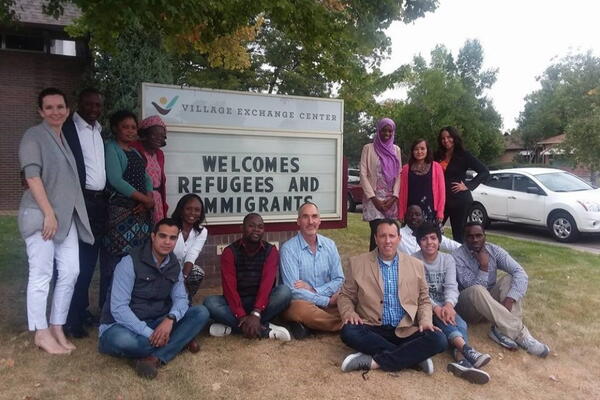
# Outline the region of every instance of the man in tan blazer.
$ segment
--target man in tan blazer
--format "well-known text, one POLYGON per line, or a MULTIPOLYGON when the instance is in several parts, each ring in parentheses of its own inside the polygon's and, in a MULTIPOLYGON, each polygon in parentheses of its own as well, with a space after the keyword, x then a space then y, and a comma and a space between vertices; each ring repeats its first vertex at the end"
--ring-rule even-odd
POLYGON ((338 306, 342 320, 345 324, 341 332, 342 341, 350 347, 359 351, 346 357, 341 366, 342 371, 367 370, 380 368, 386 371, 395 371, 419 365, 423 371, 429 374, 433 374, 433 364, 429 358, 447 349, 447 340, 443 334, 432 322, 432 308, 429 296, 429 289, 424 273, 423 262, 396 250, 401 239, 397 223, 390 219, 382 219, 376 229, 376 238, 377 248, 371 252, 350 258, 350 269, 338 299, 338 306))

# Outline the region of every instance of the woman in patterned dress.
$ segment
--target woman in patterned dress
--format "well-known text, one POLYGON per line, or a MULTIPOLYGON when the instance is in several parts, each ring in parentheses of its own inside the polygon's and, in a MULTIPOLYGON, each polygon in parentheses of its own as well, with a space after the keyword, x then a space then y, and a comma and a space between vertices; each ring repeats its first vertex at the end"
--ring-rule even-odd
POLYGON ((155 115, 141 121, 139 125, 139 141, 134 143, 133 146, 144 158, 146 162, 146 172, 152 180, 153 188, 151 194, 154 200, 153 217, 153 223, 156 223, 167 216, 168 206, 166 200, 166 178, 164 170, 165 159, 164 154, 160 148, 166 146, 166 126, 159 116, 155 115))
POLYGON ((154 206, 154 199, 150 193, 153 188, 151 179, 145 171, 145 161, 138 151, 132 146, 137 139, 137 119, 134 113, 124 110, 116 112, 111 118, 110 124, 114 137, 106 143, 105 148, 106 173, 108 183, 107 187, 110 192, 108 214, 107 232, 105 237, 101 265, 100 304, 104 302, 114 269, 120 260, 133 248, 142 245, 148 238, 152 229, 151 218, 151 212, 154 206))

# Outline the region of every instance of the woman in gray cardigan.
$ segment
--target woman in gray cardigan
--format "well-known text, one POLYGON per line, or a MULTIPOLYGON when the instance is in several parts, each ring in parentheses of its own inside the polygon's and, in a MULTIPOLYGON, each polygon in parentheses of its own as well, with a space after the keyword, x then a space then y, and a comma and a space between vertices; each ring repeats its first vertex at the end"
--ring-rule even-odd
POLYGON ((76 347, 66 339, 63 330, 77 277, 79 273, 78 239, 91 244, 94 240, 90 227, 81 189, 74 157, 60 130, 69 113, 65 95, 58 89, 49 88, 42 91, 38 97, 39 114, 43 119, 42 123, 27 130, 22 138, 19 148, 20 165, 26 180, 28 188, 24 193, 21 201, 18 218, 19 230, 26 243, 29 266, 29 278, 27 290, 27 309, 29 330, 36 332, 34 342, 40 348, 52 354, 70 353, 76 347), (45 315, 50 283, 53 273, 55 263, 58 275, 53 295, 49 326, 45 315))

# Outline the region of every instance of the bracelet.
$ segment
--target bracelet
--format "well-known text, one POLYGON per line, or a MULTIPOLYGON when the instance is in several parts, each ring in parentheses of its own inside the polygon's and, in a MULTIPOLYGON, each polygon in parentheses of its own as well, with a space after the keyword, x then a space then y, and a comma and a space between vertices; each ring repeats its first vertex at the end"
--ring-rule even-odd
POLYGON ((259 318, 259 319, 261 318, 261 314, 257 311, 253 310, 251 313, 251 315, 253 315, 259 318))

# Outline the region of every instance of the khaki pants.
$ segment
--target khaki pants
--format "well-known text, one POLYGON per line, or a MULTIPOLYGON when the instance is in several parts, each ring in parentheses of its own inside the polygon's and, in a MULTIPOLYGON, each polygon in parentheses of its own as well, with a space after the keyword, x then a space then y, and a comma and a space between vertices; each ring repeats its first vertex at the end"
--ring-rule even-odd
POLYGON ((289 307, 281 314, 282 318, 289 321, 299 322, 305 325, 307 328, 320 331, 335 332, 340 331, 343 325, 339 312, 337 307, 330 307, 323 309, 310 302, 301 300, 292 300, 289 307))
POLYGON ((509 274, 499 279, 494 287, 489 291, 484 287, 480 285, 475 285, 465 289, 460 294, 456 307, 456 311, 465 321, 474 323, 486 320, 496 325, 500 332, 514 340, 519 336, 524 328, 522 321, 522 300, 518 300, 513 304, 512 311, 508 311, 500 302, 505 298, 511 286, 512 277, 509 274))

